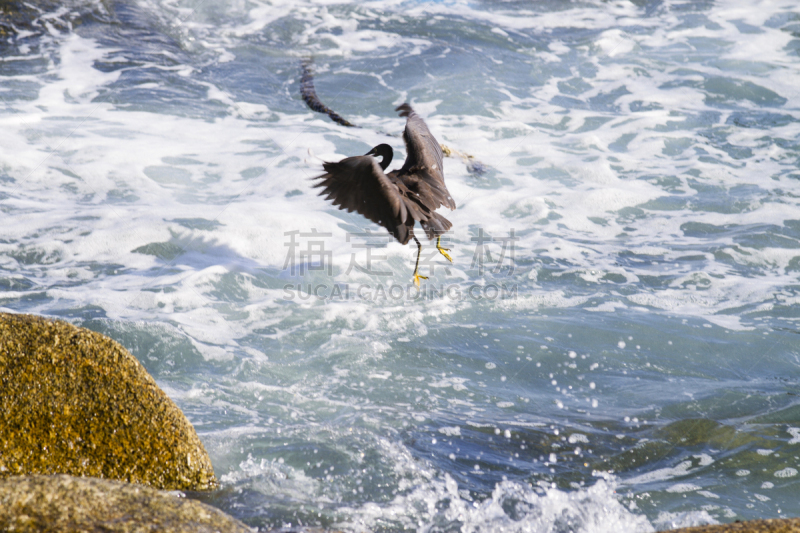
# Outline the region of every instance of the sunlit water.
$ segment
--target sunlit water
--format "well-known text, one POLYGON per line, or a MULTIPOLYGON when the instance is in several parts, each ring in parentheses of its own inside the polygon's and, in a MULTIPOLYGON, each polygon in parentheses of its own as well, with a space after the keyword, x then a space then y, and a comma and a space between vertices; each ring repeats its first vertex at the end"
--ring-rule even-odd
POLYGON ((800 515, 800 387, 800 281, 800 10, 795 1, 377 2, 366 3, 147 0, 27 5, 28 15, 4 20, 0 68, 0 307, 62 318, 116 338, 140 360, 192 421, 212 458, 222 489, 210 495, 191 494, 262 530, 305 525, 356 531, 646 531, 740 519, 800 515), (441 143, 478 160, 487 171, 475 174, 459 156, 445 159, 445 179, 459 209, 442 213, 455 225, 447 240, 454 264, 425 247, 422 291, 411 286, 415 246, 401 246, 359 215, 335 210, 311 189, 323 161, 361 154, 383 141, 395 146, 397 169, 405 156, 395 106, 411 102, 441 143), (311 57, 321 100, 360 128, 345 128, 307 109, 299 95, 300 63, 311 57))

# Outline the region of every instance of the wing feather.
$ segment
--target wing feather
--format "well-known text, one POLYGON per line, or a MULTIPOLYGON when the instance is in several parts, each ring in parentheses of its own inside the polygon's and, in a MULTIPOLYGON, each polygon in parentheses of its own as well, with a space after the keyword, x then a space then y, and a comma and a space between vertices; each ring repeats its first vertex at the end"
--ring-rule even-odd
POLYGON ((425 182, 427 186, 425 190, 426 196, 422 196, 422 188, 419 192, 422 197, 423 202, 429 209, 434 210, 443 205, 451 209, 455 209, 456 205, 445 185, 443 170, 443 155, 440 145, 431 133, 423 119, 413 110, 409 104, 405 103, 397 108, 401 116, 407 117, 406 125, 403 136, 407 151, 407 156, 403 166, 398 173, 401 178, 407 175, 414 175, 419 179, 425 182))
POLYGON ((356 156, 344 159, 339 162, 327 162, 322 165, 326 173, 314 178, 320 181, 313 186, 322 188, 320 195, 324 195, 336 206, 349 212, 355 211, 372 221, 384 227, 399 240, 410 238, 401 231, 400 226, 404 226, 408 217, 408 210, 398 188, 384 173, 377 161, 372 156, 356 156))

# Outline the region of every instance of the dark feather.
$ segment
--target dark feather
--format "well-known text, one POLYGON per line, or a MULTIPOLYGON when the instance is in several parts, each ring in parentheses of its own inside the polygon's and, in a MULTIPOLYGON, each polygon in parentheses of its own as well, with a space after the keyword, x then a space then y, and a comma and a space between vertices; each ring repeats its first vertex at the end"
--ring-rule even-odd
POLYGON ((321 102, 316 93, 314 85, 313 78, 310 67, 310 61, 304 61, 301 65, 302 69, 301 84, 301 96, 310 109, 317 112, 326 114, 335 122, 348 127, 357 127, 336 113, 321 102))
POLYGON ((423 229, 424 229, 429 240, 431 240, 444 234, 452 227, 452 223, 447 219, 437 213, 433 212, 428 220, 420 223, 423 229))
POLYGON ((327 162, 322 165, 326 173, 315 178, 320 181, 313 186, 323 188, 321 193, 336 206, 349 212, 355 211, 385 228, 402 244, 406 244, 414 235, 413 229, 416 222, 420 223, 429 239, 434 239, 449 230, 453 224, 434 211, 443 204, 453 210, 455 205, 444 183, 441 148, 423 121, 407 103, 397 108, 407 120, 404 136, 408 155, 401 169, 385 174, 384 170, 392 160, 392 148, 387 145, 378 145, 366 155, 346 158, 338 162, 327 162), (373 156, 382 157, 380 164, 373 156))
POLYGON ((314 186, 323 188, 321 193, 336 206, 349 212, 355 211, 372 221, 386 228, 400 241, 405 232, 397 229, 405 224, 408 216, 406 205, 396 185, 389 180, 373 156, 356 156, 347 158, 337 163, 324 162, 323 167, 326 173, 315 178, 321 181, 314 186))
POLYGON ((413 109, 409 104, 405 103, 395 109, 403 116, 408 118, 403 136, 407 151, 407 156, 403 166, 398 172, 398 176, 414 175, 426 182, 429 187, 424 197, 429 200, 429 209, 437 209, 441 204, 453 210, 457 207, 445 185, 443 171, 443 154, 440 146, 429 130, 425 122, 413 109))

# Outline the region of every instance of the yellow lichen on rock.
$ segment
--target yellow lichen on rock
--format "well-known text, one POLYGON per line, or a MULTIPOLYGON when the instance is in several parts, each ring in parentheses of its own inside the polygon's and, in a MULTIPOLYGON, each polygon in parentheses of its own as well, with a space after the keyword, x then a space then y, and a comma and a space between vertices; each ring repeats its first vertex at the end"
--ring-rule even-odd
POLYGON ((243 533, 251 531, 246 525, 205 504, 146 487, 92 478, 77 478, 65 475, 51 476, 21 476, 0 480, 0 531, 13 531, 23 533, 127 533, 142 532, 177 533, 210 533, 214 532, 243 533))
POLYGON ((98 333, 63 322, 34 316, 0 313, 0 477, 30 474, 66 474, 114 479, 171 490, 208 490, 217 484, 209 458, 194 429, 176 405, 169 399, 137 360, 118 343, 98 333))
POLYGON ((675 530, 670 530, 670 533, 800 533, 800 519, 796 518, 790 518, 786 519, 775 519, 755 520, 716 525, 712 525, 683 528, 675 530))

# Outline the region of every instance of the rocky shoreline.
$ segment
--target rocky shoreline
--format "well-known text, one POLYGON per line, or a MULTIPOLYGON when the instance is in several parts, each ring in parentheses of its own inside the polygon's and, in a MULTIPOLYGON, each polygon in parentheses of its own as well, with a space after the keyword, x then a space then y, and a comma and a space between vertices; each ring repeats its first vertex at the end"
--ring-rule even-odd
POLYGON ((101 334, 60 321, 28 315, 0 314, 0 372, 4 391, 0 398, 0 478, 15 475, 44 474, 64 474, 112 479, 170 490, 211 490, 217 485, 210 459, 192 426, 180 410, 157 385, 141 364, 122 346, 101 334))
POLYGON ((20 532, 87 533, 129 533, 147 531, 157 531, 161 533, 212 533, 216 532, 247 533, 253 530, 219 510, 197 501, 180 497, 173 493, 154 489, 146 486, 102 479, 76 477, 65 475, 29 476, 10 477, 0 481, 0 530, 20 532))
POLYGON ((171 491, 207 491, 218 487, 208 454, 189 421, 127 349, 103 335, 62 321, 27 315, 0 313, 0 526, 0 531, 105 532, 150 531, 176 532, 251 531, 244 524, 207 505, 175 496, 171 491))
MULTIPOLYGON (((124 347, 103 335, 62 321, 28 315, 0 313, 0 527, 2 531, 37 532, 227 532, 252 531, 245 524, 201 502, 177 497, 173 490, 208 491, 218 487, 210 460, 192 425, 140 364, 124 347)), ((753 521, 678 529, 679 533, 800 533, 800 519, 789 518, 753 521)))

